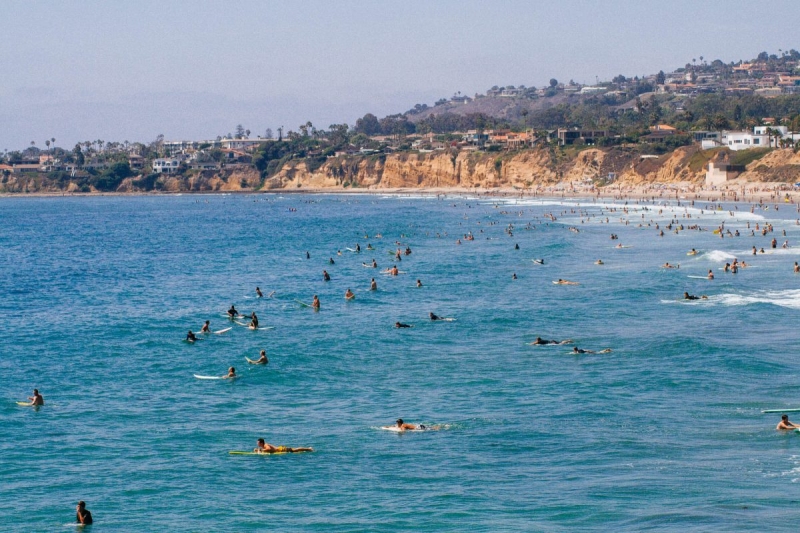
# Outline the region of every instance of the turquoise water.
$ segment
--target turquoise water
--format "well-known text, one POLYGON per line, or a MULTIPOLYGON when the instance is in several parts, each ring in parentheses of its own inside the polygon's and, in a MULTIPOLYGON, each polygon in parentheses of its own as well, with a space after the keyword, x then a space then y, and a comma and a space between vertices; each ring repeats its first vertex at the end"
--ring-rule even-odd
POLYGON ((0 352, 0 527, 4 531, 51 531, 71 528, 76 500, 83 499, 95 517, 94 531, 644 531, 796 531, 800 436, 774 431, 779 415, 761 415, 760 409, 800 406, 797 326, 800 309, 800 276, 792 273, 793 262, 800 259, 800 232, 794 207, 714 212, 676 206, 643 212, 632 202, 628 214, 589 201, 493 200, 342 196, 257 195, 114 198, 0 198, 0 325, 5 333, 0 352), (314 446, 316 453, 262 457, 230 456, 227 451, 252 449, 258 436, 275 445, 314 446), (657 234, 654 224, 667 225, 674 212, 680 222, 713 229, 722 221, 742 237, 721 239, 710 231, 657 234), (276 329, 255 331, 230 323, 223 315, 232 303, 276 329), (443 424, 441 431, 399 434, 378 430, 398 417, 414 423, 443 424), (574 340, 581 349, 613 348, 610 354, 569 355, 570 346, 528 346, 537 337, 574 340), (207 318, 215 330, 233 325, 233 331, 192 344, 182 342, 188 328, 197 331, 207 318), (379 272, 391 264, 396 239, 412 247, 395 278, 379 272), (196 380, 192 374, 222 375, 232 364, 243 377, 235 382, 196 380), (47 403, 39 411, 15 405, 38 387, 47 403), (720 270, 734 255, 752 264, 734 276, 720 270), (775 234, 751 237, 746 224, 773 222, 775 234), (683 291, 710 296, 707 301, 679 302, 683 291), (323 303, 318 314, 294 301, 310 302, 315 293, 323 303), (266 348, 269 366, 246 365, 266 348), (770 250, 771 237, 799 247, 770 250), (579 286, 554 286, 557 278, 579 281, 579 286), (770 253, 754 257, 747 253, 754 244, 770 253), (428 311, 457 321, 430 322, 428 311), (255 286, 275 296, 254 299, 255 286), (659 268, 665 261, 681 264, 677 271, 659 268), (414 329, 394 329, 396 320, 415 325, 414 329), (354 302, 342 298, 347 287, 357 293, 354 302), (705 275, 712 268, 715 281, 688 277, 705 275), (363 268, 374 257, 380 269, 363 268), (380 290, 368 291, 371 276, 380 290), (359 242, 362 254, 347 252, 359 242))

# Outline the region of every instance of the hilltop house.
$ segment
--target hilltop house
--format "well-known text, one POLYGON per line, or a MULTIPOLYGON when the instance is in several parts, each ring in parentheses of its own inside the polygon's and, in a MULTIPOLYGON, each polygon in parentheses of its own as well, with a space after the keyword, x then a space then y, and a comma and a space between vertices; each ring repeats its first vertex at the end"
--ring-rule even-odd
POLYGON ((594 144, 597 139, 608 136, 608 132, 604 130, 592 130, 566 129, 560 128, 556 131, 560 146, 573 145, 576 141, 581 140, 587 144, 594 144))
POLYGON ((178 172, 179 167, 180 163, 179 159, 175 158, 158 158, 153 160, 152 164, 153 172, 157 173, 161 173, 170 174, 178 172))

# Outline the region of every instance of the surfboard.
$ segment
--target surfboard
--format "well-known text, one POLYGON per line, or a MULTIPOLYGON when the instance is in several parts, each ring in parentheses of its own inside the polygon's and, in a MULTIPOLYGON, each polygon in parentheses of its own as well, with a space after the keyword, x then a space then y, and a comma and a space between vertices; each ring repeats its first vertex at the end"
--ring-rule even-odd
POLYGON ((381 426, 379 429, 387 431, 398 432, 396 433, 415 432, 422 432, 427 430, 421 429, 401 429, 396 426, 381 426))
POLYGON ((249 327, 249 324, 241 322, 237 320, 238 321, 235 321, 236 324, 241 326, 248 327, 249 327))
POLYGON ((779 413, 796 412, 800 412, 800 408, 789 408, 785 409, 776 409, 762 410, 761 413, 779 413))
POLYGON ((272 452, 261 452, 241 451, 237 451, 228 451, 229 455, 252 456, 262 456, 281 455, 297 453, 303 453, 310 452, 309 450, 305 450, 293 452, 284 451, 272 452))
POLYGON ((436 320, 433 321, 439 321, 452 322, 456 321, 456 319, 451 317, 441 317, 436 320))
POLYGON ((214 380, 231 379, 235 379, 239 377, 234 378, 224 378, 220 376, 210 376, 194 374, 194 377, 198 379, 205 380, 214 380))
POLYGON ((15 403, 19 406, 31 406, 33 405, 30 401, 26 402, 22 401, 18 401, 15 403))
POLYGON ((213 332, 213 333, 218 335, 223 334, 231 330, 232 328, 233 327, 230 327, 216 331, 213 332))
POLYGON ((694 279, 704 279, 708 280, 709 278, 706 276, 701 276, 689 275, 686 277, 694 279))
POLYGON ((347 247, 346 250, 347 250, 351 252, 357 252, 357 250, 356 249, 347 247))
POLYGON ((305 307, 311 307, 311 305, 299 300, 295 299, 294 301, 305 307))

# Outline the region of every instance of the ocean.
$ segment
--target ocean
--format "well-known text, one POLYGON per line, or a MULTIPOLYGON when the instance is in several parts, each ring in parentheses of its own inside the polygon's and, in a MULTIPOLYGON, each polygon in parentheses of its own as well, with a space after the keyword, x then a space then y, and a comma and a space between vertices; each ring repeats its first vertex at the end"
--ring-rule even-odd
POLYGON ((10 532, 73 530, 76 501, 85 499, 98 532, 403 531, 795 531, 800 473, 800 433, 775 431, 780 414, 761 414, 762 409, 800 407, 798 341, 800 278, 792 266, 800 257, 800 228, 795 205, 722 204, 722 211, 687 199, 653 203, 621 200, 274 194, 0 199, 0 381, 0 530, 10 532), (260 436, 273 445, 312 446, 315 453, 231 457, 229 450, 252 450, 260 436), (257 312, 262 329, 253 331, 225 318, 231 303, 242 313, 257 312), (379 429, 398 419, 440 428, 436 431, 396 433, 379 429), (184 343, 187 330, 198 331, 205 320, 227 333, 184 343), (16 405, 38 387, 47 402, 40 410, 16 405), (411 246, 395 277, 381 272, 395 264, 394 250, 411 246), (239 380, 198 380, 193 374, 220 376, 232 365, 241 376, 239 380), (537 337, 574 341, 574 345, 530 346, 537 337), (735 257, 749 265, 732 275, 722 268, 735 257), (248 365, 264 348, 269 365, 248 365), (322 301, 319 313, 305 306, 315 294, 322 301), (722 223, 739 237, 711 233, 722 223), (573 347, 611 353, 570 354, 573 347), (775 233, 749 232, 772 223, 775 233), (683 292, 709 298, 685 302, 683 292), (429 321, 429 312, 455 321, 429 321), (394 329, 398 320, 414 328, 394 329), (555 285, 560 278, 580 285, 555 285))

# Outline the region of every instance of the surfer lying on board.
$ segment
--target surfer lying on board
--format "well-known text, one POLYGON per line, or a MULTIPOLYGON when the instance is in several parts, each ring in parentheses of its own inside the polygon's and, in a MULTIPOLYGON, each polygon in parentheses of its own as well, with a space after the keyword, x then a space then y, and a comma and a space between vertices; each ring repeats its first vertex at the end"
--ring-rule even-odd
POLYGON ((206 320, 200 331, 200 333, 210 333, 210 320, 206 320))
POLYGON ((578 284, 580 283, 576 282, 562 279, 558 279, 555 283, 554 281, 555 284, 564 285, 580 285, 578 284))
POLYGON ((421 424, 417 425, 406 423, 401 419, 397 419, 396 425, 401 431, 410 430, 424 430, 429 428, 421 424))
POLYGON ((777 424, 776 430, 791 430, 800 428, 796 424, 789 422, 788 415, 784 414, 781 417, 781 421, 777 424))
POLYGON ((257 446, 253 451, 257 453, 284 453, 307 452, 313 452, 313 448, 308 447, 300 448, 293 448, 285 446, 274 446, 266 442, 262 437, 257 440, 257 446))
POLYGON ((261 350, 259 359, 255 360, 255 361, 247 359, 250 364, 268 364, 268 359, 265 350, 261 350))
POLYGON ((397 328, 411 328, 414 326, 408 324, 402 323, 398 321, 399 322, 396 322, 394 327, 397 328))
POLYGON ((671 264, 667 262, 666 261, 664 265, 662 265, 662 268, 673 269, 679 269, 680 267, 680 265, 671 265, 671 264))
POLYGON ((545 340, 540 337, 537 337, 536 340, 529 344, 534 345, 557 345, 572 344, 574 341, 570 339, 562 340, 564 341, 550 340, 545 340))
POLYGON ((186 337, 186 341, 191 342, 195 342, 197 339, 196 335, 190 330, 189 330, 186 337))
POLYGON ((688 292, 684 292, 683 299, 686 300, 692 300, 707 299, 709 298, 705 295, 698 296, 694 295, 690 295, 688 292))
POLYGON ((232 304, 230 309, 227 312, 228 316, 232 319, 237 317, 239 314, 234 305, 232 304))
POLYGON ((572 353, 577 354, 597 354, 610 353, 613 351, 609 348, 608 348, 598 351, 591 350, 581 349, 577 347, 574 347, 572 353))
POLYGON ((443 320, 443 319, 444 318, 440 317, 432 312, 430 312, 429 315, 430 320, 434 321, 443 320))

